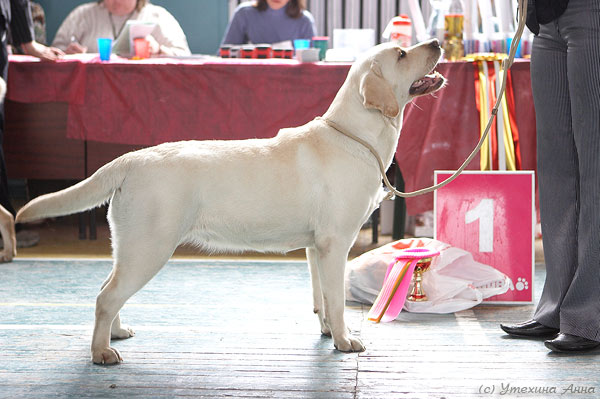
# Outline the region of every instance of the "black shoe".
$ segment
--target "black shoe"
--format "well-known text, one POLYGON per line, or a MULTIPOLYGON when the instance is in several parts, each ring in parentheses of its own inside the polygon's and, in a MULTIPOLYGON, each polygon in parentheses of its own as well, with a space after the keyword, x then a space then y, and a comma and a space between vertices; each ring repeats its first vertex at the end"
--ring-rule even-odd
POLYGON ((558 352, 566 352, 587 351, 591 350, 600 346, 600 342, 577 336, 564 333, 559 333, 558 336, 551 340, 544 341, 546 347, 553 351, 558 352))
POLYGON ((524 322, 513 325, 500 325, 501 328, 507 333, 514 336, 527 337, 546 337, 558 334, 559 333, 559 329, 547 327, 534 320, 531 320, 524 322))

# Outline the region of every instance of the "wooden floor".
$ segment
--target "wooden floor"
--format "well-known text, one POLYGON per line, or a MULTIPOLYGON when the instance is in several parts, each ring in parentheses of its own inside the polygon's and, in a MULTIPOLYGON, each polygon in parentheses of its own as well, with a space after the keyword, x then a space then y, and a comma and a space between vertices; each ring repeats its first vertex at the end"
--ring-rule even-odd
MULTIPOLYGON (((106 367, 93 365, 88 357, 96 291, 112 266, 109 259, 89 260, 21 259, 0 267, 0 398, 118 398, 187 397, 210 398, 236 397, 261 398, 445 398, 506 397, 545 398, 598 398, 600 390, 598 353, 570 356, 551 354, 539 340, 510 339, 498 327, 499 322, 514 322, 529 318, 534 306, 483 306, 450 315, 425 315, 402 313, 399 320, 386 324, 374 324, 364 319, 369 307, 348 303, 346 314, 351 330, 363 340, 368 350, 359 354, 343 354, 334 350, 331 339, 321 336, 317 319, 312 310, 309 277, 305 262, 273 261, 173 260, 141 291, 132 298, 122 311, 122 319, 137 331, 135 338, 114 342, 126 360, 120 365, 106 367)), ((537 265, 535 285, 539 289, 544 277, 544 265, 537 265)))

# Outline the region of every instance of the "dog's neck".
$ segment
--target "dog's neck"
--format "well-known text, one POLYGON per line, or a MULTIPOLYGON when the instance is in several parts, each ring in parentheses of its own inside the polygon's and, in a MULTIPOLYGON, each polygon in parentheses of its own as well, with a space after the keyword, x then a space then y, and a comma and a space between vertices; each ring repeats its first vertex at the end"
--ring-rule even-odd
MULTIPOLYGON (((403 106, 401 109, 398 116, 391 118, 385 117, 382 113, 377 110, 370 110, 359 120, 354 116, 347 115, 347 110, 355 108, 338 104, 337 97, 322 118, 331 121, 336 125, 336 130, 340 129, 369 143, 375 150, 384 163, 385 169, 389 168, 396 150, 403 118, 403 106), (352 121, 351 125, 348 121, 352 121)), ((345 101, 359 101, 359 106, 363 107, 361 99, 352 98, 345 101)))

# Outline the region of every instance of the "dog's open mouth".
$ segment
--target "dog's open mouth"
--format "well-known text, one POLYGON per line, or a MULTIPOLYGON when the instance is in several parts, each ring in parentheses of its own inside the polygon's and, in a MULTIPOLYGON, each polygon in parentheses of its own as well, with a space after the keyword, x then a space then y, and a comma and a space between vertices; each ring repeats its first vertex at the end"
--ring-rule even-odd
POLYGON ((436 91, 442 87, 445 82, 445 78, 439 73, 436 71, 431 74, 426 75, 412 84, 409 90, 409 94, 413 96, 418 96, 428 94, 436 91))

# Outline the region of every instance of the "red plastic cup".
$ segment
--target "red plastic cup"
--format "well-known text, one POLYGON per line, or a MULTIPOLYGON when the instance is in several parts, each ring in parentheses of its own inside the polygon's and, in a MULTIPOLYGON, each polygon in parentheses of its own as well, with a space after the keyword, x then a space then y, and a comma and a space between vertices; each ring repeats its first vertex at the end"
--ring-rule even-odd
POLYGON ((144 38, 135 38, 134 41, 135 56, 140 59, 149 58, 150 56, 150 48, 149 41, 144 38))

